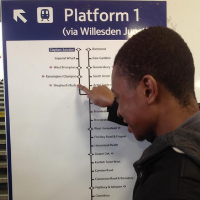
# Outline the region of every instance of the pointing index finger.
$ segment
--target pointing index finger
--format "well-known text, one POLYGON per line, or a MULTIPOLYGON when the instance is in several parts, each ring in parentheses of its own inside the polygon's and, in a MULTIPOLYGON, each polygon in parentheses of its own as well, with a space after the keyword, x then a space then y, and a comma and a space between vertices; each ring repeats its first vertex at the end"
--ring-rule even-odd
POLYGON ((87 94, 91 93, 90 92, 90 90, 86 87, 80 84, 78 84, 77 87, 81 90, 87 94))

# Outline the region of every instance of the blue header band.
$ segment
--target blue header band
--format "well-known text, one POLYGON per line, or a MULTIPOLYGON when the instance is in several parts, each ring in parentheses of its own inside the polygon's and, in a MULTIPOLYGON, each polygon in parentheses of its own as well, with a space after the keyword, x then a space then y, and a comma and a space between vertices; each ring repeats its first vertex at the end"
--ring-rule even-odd
POLYGON ((166 2, 156 1, 143 2, 141 1, 2 1, 2 14, 3 34, 5 40, 126 40, 128 36, 135 33, 139 30, 152 26, 166 26, 166 2))

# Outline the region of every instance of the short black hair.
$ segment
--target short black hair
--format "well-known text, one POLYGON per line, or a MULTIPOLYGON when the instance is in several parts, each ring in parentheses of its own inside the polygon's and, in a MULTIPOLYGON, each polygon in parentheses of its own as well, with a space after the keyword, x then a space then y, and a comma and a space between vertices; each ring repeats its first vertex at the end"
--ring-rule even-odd
POLYGON ((194 85, 194 64, 192 54, 189 49, 187 45, 184 41, 180 35, 171 29, 165 27, 158 26, 145 29, 133 36, 124 44, 118 52, 115 58, 114 64, 117 68, 120 75, 126 76, 131 86, 136 86, 139 81, 147 74, 152 76, 167 88, 171 94, 177 98, 182 106, 187 106, 190 104, 190 100, 191 96, 195 98, 194 85))

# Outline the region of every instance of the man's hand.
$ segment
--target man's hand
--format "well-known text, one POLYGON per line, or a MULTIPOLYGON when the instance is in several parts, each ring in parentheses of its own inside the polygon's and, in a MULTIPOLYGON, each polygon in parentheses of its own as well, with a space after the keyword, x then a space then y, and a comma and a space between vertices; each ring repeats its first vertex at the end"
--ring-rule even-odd
POLYGON ((101 107, 105 107, 112 106, 112 105, 114 101, 114 96, 112 92, 108 87, 104 85, 96 87, 93 87, 92 90, 90 90, 86 87, 81 85, 82 84, 78 84, 77 86, 78 88, 86 93, 88 98, 90 98, 93 103, 94 104, 101 107))

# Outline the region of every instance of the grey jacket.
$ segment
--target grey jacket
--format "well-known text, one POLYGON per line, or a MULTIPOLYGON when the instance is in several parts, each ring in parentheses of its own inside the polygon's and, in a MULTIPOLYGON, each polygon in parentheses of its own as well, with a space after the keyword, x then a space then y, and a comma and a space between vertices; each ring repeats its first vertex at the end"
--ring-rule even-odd
POLYGON ((137 181, 135 187, 133 197, 134 200, 152 200, 156 199, 163 200, 177 200, 181 199, 194 200, 200 200, 200 111, 199 111, 188 119, 179 127, 175 130, 166 134, 156 137, 151 146, 146 149, 141 157, 134 165, 136 171, 138 175, 137 181), (174 151, 172 147, 175 147, 185 153, 178 153, 174 151))

